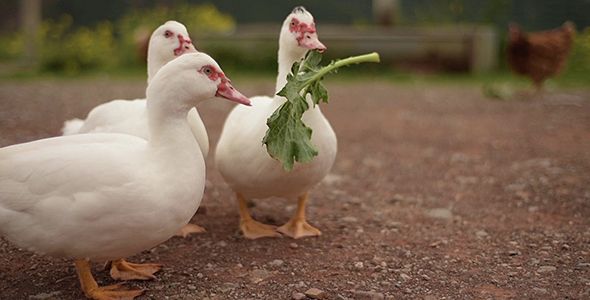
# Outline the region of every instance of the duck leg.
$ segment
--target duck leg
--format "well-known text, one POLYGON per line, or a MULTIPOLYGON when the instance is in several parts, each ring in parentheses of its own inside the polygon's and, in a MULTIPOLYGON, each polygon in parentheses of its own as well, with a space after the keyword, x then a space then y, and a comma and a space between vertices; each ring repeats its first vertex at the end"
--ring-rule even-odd
POLYGON ((98 300, 132 300, 143 293, 144 291, 140 289, 135 289, 124 286, 124 283, 121 283, 109 286, 99 287, 91 273, 91 263, 87 260, 75 260, 75 264, 80 281, 82 290, 87 298, 98 300))
POLYGON ((206 230, 202 227, 194 224, 188 223, 183 229, 174 236, 177 236, 185 238, 190 234, 197 233, 204 233, 206 230))
POLYGON ((316 228, 308 224, 306 220, 305 211, 307 201, 309 192, 306 192, 305 194, 299 197, 297 210, 296 215, 292 218, 285 224, 277 229, 281 233, 296 239, 299 238, 311 236, 320 236, 321 232, 316 228))
POLYGON ((113 279, 126 281, 129 280, 152 280, 156 278, 153 275, 161 269, 162 265, 158 264, 135 264, 126 262, 124 259, 118 259, 120 260, 110 261, 106 263, 104 269, 106 270, 110 269, 110 274, 113 279))
POLYGON ((275 226, 263 224, 254 220, 248 212, 247 201, 248 200, 238 193, 236 195, 240 209, 240 228, 246 238, 252 239, 256 239, 266 237, 280 237, 281 235, 276 232, 276 228, 275 226))

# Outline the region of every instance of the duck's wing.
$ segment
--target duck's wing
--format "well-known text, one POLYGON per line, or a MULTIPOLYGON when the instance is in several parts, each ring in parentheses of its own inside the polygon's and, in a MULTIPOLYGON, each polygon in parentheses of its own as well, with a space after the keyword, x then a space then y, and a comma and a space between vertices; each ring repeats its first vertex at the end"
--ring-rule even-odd
POLYGON ((7 147, 0 149, 0 212, 0 220, 6 211, 24 212, 37 206, 47 205, 51 202, 75 201, 76 195, 83 193, 91 193, 109 187, 125 184, 131 179, 130 173, 124 171, 127 167, 132 168, 137 166, 125 166, 128 162, 124 159, 125 155, 133 155, 134 149, 139 149, 146 144, 144 140, 125 135, 111 134, 89 134, 45 139, 7 147))
POLYGON ((126 206, 121 205, 124 199, 117 196, 119 190, 136 188, 138 166, 133 164, 134 159, 125 159, 126 155, 132 156, 140 153, 134 149, 142 149, 146 142, 142 139, 120 134, 86 134, 46 139, 7 147, 0 149, 0 233, 21 247, 35 251, 60 256, 65 244, 74 241, 70 236, 84 237, 90 225, 95 229, 102 218, 107 219, 107 223, 113 223, 109 216, 120 216, 116 212, 126 206))

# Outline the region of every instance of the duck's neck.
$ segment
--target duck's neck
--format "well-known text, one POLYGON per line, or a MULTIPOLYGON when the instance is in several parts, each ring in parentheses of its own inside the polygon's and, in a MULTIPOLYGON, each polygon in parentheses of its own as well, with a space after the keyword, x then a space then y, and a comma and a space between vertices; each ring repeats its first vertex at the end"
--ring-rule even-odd
POLYGON ((149 84, 159 70, 170 61, 171 61, 177 57, 170 54, 171 51, 158 50, 154 50, 155 46, 150 45, 148 49, 147 66, 147 70, 148 76, 147 83, 149 84))
MULTIPOLYGON (((300 47, 296 47, 292 49, 287 49, 290 47, 285 47, 282 43, 279 45, 278 58, 278 72, 275 89, 274 104, 277 106, 281 104, 287 100, 283 97, 276 96, 276 93, 283 89, 287 82, 287 75, 291 73, 292 64, 304 58, 308 50, 300 47)), ((310 108, 313 108, 312 102, 308 99, 308 104, 310 104, 310 108)))
POLYGON ((152 59, 151 60, 148 56, 147 71, 148 75, 147 82, 149 84, 151 80, 155 75, 159 69, 165 65, 166 64, 158 60, 152 59))
POLYGON ((291 71, 292 66, 294 62, 298 61, 304 58, 305 54, 307 53, 307 49, 299 47, 289 47, 283 43, 280 43, 278 53, 278 73, 275 88, 275 94, 279 92, 285 85, 287 81, 287 76, 291 71))
POLYGON ((149 134, 148 148, 158 149, 160 153, 167 153, 171 155, 179 155, 178 160, 189 159, 180 157, 188 148, 189 152, 200 153, 198 145, 193 136, 189 125, 187 121, 187 114, 191 107, 182 105, 179 101, 167 101, 169 97, 174 97, 177 92, 165 84, 157 84, 164 81, 160 81, 154 85, 160 85, 148 88, 147 95, 147 111, 149 134))

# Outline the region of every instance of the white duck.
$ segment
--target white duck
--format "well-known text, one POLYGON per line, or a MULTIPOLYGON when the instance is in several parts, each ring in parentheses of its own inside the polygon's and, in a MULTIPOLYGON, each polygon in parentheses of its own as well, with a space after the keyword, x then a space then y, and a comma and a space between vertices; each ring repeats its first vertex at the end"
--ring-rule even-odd
MULTIPOLYGON (((321 112, 319 106, 310 104, 310 109, 303 116, 304 123, 313 129, 312 143, 318 147, 319 155, 313 158, 312 163, 296 163, 292 171, 286 173, 281 163, 271 158, 261 142, 267 129, 266 120, 286 99, 277 95, 273 98, 260 96, 251 98, 253 106, 247 109, 234 108, 227 117, 216 150, 216 165, 224 179, 236 193, 240 209, 240 227, 247 238, 254 238, 280 236, 274 226, 262 224, 252 219, 247 209, 247 199, 266 198, 273 196, 285 198, 298 197, 299 201, 296 215, 286 224, 278 228, 279 232, 294 238, 309 236, 319 236, 321 232, 306 222, 305 209, 309 190, 320 182, 328 173, 335 159, 337 148, 336 136, 328 121, 321 112), (241 130, 247 123, 248 131, 241 130)), ((278 57, 279 71, 276 86, 276 93, 285 85, 287 76, 293 63, 303 58, 309 49, 318 49, 322 51, 327 48, 318 40, 313 17, 304 7, 296 7, 284 22, 280 33, 278 57)))
MULTIPOLYGON (((75 119, 66 121, 62 129, 63 136, 80 133, 113 132, 131 134, 147 140, 149 136, 149 131, 147 126, 146 99, 124 100, 117 99, 100 105, 92 109, 85 120, 75 119)), ((197 52, 184 25, 176 21, 168 21, 153 32, 149 40, 147 60, 148 83, 160 68, 170 61, 186 53, 193 53, 197 52)), ((207 156, 209 149, 209 142, 205 127, 197 111, 193 108, 192 113, 191 128, 205 157, 207 156)))
POLYGON ((82 288, 86 296, 95 299, 132 299, 143 291, 127 291, 119 285, 98 287, 90 272, 90 261, 105 261, 130 256, 166 241, 187 224, 199 206, 205 185, 205 162, 186 120, 187 112, 200 101, 216 97, 223 97, 249 106, 250 101, 234 89, 216 62, 203 52, 185 55, 167 64, 154 77, 147 89, 147 111, 150 136, 149 141, 130 135, 114 133, 85 134, 51 138, 0 148, 0 233, 10 241, 25 249, 57 257, 74 259, 82 288))
MULTIPOLYGON (((149 136, 148 124, 145 99, 138 99, 134 100, 114 100, 100 105, 92 109, 85 120, 75 119, 66 121, 62 129, 63 135, 68 135, 82 133, 90 133, 107 132, 131 134, 147 140, 149 136)), ((176 21, 168 21, 153 32, 149 40, 147 61, 148 83, 160 68, 170 61, 186 53, 193 53, 197 52, 184 25, 176 21)), ((205 126, 196 108, 192 108, 189 114, 188 121, 194 136, 204 157, 207 157, 209 150, 209 141, 205 126)), ((206 231, 201 227, 190 223, 176 235, 185 237, 191 233, 197 233, 206 231)))

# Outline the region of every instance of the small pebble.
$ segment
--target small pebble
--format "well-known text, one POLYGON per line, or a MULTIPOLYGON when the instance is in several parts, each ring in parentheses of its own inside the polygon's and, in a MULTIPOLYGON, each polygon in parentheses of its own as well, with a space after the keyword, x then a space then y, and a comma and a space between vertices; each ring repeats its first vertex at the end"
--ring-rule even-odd
POLYGON ((230 282, 227 282, 223 283, 223 290, 232 290, 237 288, 238 286, 238 284, 230 282))
POLYGON ((279 267, 283 265, 284 263, 284 261, 279 259, 275 260, 274 260, 269 264, 274 267, 279 267))
POLYGON ((326 293, 323 291, 316 288, 311 288, 305 292, 305 295, 313 299, 323 299, 325 296, 326 298, 326 293))
POLYGON ((289 246, 291 249, 297 249, 298 248, 298 244, 294 243, 290 243, 289 246))
POLYGON ((295 300, 303 300, 307 298, 307 296, 305 294, 301 293, 294 293, 292 299, 295 300))
POLYGON ((384 294, 375 292, 360 291, 356 291, 354 297, 354 299, 361 300, 381 300, 385 299, 385 298, 384 294))
POLYGON ((482 230, 476 232, 476 236, 479 238, 485 238, 489 236, 489 235, 486 231, 482 230))
POLYGON ((537 271, 539 273, 551 272, 556 271, 556 267, 552 266, 542 266, 538 268, 537 271))
POLYGON ((547 294, 548 292, 548 290, 544 288, 533 288, 533 290, 539 293, 543 294, 547 294))

